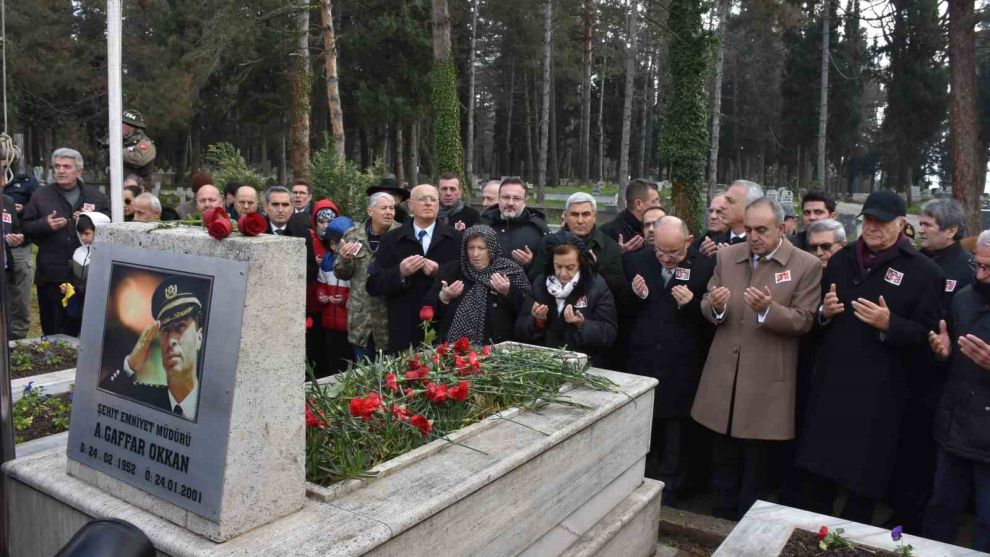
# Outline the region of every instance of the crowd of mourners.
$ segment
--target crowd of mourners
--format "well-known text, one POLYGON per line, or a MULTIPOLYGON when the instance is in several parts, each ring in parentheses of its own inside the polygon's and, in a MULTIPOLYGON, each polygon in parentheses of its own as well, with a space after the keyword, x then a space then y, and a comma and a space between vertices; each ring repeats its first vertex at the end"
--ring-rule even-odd
MULTIPOLYGON (((270 234, 303 238, 307 248, 307 357, 318 375, 339 372, 363 357, 401 351, 421 343, 420 308, 432 306, 440 343, 466 337, 478 345, 512 340, 587 353, 593 365, 658 378, 646 474, 665 482, 664 505, 674 505, 710 489, 714 516, 737 520, 759 497, 868 524, 876 519, 937 540, 955 543, 961 517, 973 514, 972 547, 990 551, 990 230, 967 238, 963 208, 953 199, 933 199, 921 211, 917 242, 907 235, 906 202, 894 192, 874 191, 862 207, 859 239, 848 241, 831 195, 811 190, 800 201, 803 230, 795 232, 783 208, 756 183, 740 179, 710 199, 706 233, 695 237, 682 219, 660 206, 656 183, 633 179, 625 190, 626 208, 611 222, 599 224, 596 197, 579 191, 566 200, 560 229, 552 233, 543 212, 527 205, 528 187, 519 177, 484 182, 480 212, 464 203, 460 180, 453 174, 407 189, 386 178, 367 190, 366 215, 343 216, 332 200, 315 198, 305 179, 259 192, 241 183, 215 184, 207 172, 192 176, 195 200, 165 209, 137 175, 127 176, 124 198, 126 220, 149 221, 185 218, 219 205, 233 214, 264 213, 270 234)), ((58 149, 52 156, 54 183, 42 186, 3 167, 5 264, 12 338, 24 337, 30 320, 30 284, 35 285, 44 334, 79 333, 89 248, 97 228, 110 220, 108 197, 82 181, 83 159, 74 149, 58 149)))

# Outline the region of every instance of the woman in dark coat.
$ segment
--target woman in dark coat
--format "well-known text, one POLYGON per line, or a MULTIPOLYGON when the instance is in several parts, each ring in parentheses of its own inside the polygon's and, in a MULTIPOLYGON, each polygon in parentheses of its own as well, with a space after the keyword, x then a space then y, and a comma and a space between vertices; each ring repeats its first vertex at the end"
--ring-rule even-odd
POLYGON ((587 354, 592 364, 598 366, 602 364, 607 349, 614 343, 617 333, 617 321, 615 301, 604 279, 595 270, 591 253, 578 237, 567 231, 561 231, 546 237, 547 253, 552 254, 543 273, 534 280, 532 296, 524 302, 516 323, 516 333, 520 340, 553 348, 566 348, 587 354))
POLYGON ((459 260, 445 264, 441 268, 433 288, 426 297, 427 303, 433 306, 440 319, 439 339, 453 343, 464 336, 474 344, 496 343, 511 339, 518 310, 523 300, 530 292, 530 285, 523 269, 512 260, 501 256, 501 248, 495 231, 487 225, 475 225, 465 231, 461 245, 459 260))

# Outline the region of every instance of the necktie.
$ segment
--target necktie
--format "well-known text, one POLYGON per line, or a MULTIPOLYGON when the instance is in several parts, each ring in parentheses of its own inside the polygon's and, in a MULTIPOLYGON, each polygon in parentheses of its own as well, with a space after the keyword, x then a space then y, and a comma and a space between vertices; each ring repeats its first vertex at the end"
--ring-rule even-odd
POLYGON ((752 264, 754 270, 758 267, 760 263, 763 259, 762 256, 756 255, 754 255, 752 264))
POLYGON ((669 283, 673 275, 673 269, 663 268, 662 271, 662 276, 664 283, 665 288, 669 283))
POLYGON ((428 246, 425 244, 424 239, 427 234, 426 230, 420 230, 417 235, 417 237, 422 246, 422 250, 424 255, 429 251, 427 250, 428 246))
POLYGON ((176 404, 173 410, 176 415, 181 416, 183 415, 183 411, 180 405, 176 404))
POLYGON ((731 245, 734 245, 742 242, 745 241, 745 237, 741 235, 739 236, 731 236, 729 242, 727 242, 731 245))
POLYGON ((284 235, 284 230, 282 229, 275 229, 275 231, 274 231, 276 235, 284 235))

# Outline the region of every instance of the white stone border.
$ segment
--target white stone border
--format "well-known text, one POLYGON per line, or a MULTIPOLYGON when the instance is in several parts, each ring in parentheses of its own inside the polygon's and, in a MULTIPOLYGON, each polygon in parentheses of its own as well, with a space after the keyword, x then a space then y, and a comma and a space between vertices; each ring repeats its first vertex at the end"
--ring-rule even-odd
MULTIPOLYGON (((892 541, 889 530, 758 500, 714 553, 712 557, 767 557, 779 555, 796 528, 816 533, 823 525, 833 532, 840 527, 844 530, 843 536, 853 542, 874 549, 895 551, 900 543, 892 541)), ((966 557, 987 556, 987 553, 942 543, 904 533, 902 541, 913 546, 913 555, 917 557, 966 557)))

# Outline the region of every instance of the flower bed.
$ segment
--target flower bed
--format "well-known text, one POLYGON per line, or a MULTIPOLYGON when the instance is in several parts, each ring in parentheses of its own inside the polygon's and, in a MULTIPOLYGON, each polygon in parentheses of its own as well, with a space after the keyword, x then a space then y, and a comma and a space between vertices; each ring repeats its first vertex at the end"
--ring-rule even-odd
POLYGON ((63 432, 68 429, 71 409, 72 392, 53 395, 46 395, 43 388, 34 388, 29 384, 23 391, 21 398, 14 405, 13 419, 15 432, 15 442, 20 443, 63 432))
POLYGON ((787 543, 780 553, 780 557, 810 557, 814 556, 839 557, 893 557, 897 555, 889 551, 872 548, 863 547, 851 544, 847 547, 829 547, 825 549, 821 548, 822 541, 821 536, 806 530, 795 529, 787 543))
POLYGON ((516 345, 495 348, 471 346, 465 337, 450 345, 445 342, 436 347, 430 346, 434 335, 428 320, 423 322, 426 333, 423 346, 400 355, 366 360, 327 385, 311 383, 306 410, 306 459, 307 480, 325 486, 349 478, 375 476, 374 467, 438 438, 463 446, 448 435, 510 407, 537 409, 551 403, 574 405, 559 390, 566 384, 600 390, 613 390, 614 384, 606 378, 587 373, 586 362, 577 363, 563 352, 516 345))
POLYGON ((71 368, 75 366, 77 355, 76 347, 64 340, 52 339, 43 337, 36 341, 15 343, 10 349, 10 374, 12 379, 26 377, 71 368))

